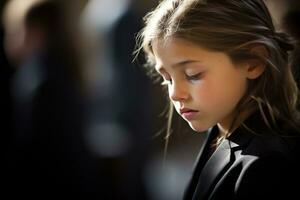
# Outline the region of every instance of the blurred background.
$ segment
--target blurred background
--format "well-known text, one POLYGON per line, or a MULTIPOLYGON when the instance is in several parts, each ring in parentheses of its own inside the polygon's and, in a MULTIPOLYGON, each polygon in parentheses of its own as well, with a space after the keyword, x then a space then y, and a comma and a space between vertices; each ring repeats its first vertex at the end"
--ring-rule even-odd
MULTIPOLYGON (((182 198, 184 189, 192 172, 194 162, 202 143, 202 134, 194 132, 175 114, 167 155, 164 161, 164 152, 166 125, 167 96, 162 90, 159 83, 155 83, 147 75, 142 66, 144 59, 142 54, 133 63, 136 33, 143 27, 143 16, 157 4, 158 0, 75 0, 71 2, 67 0, 1 0, 0 5, 1 20, 0 33, 0 66, 1 74, 0 93, 2 130, 1 135, 4 168, 1 172, 1 177, 4 187, 4 194, 11 197, 52 198, 61 197, 85 199, 113 199, 178 200, 182 198)), ((278 29, 285 29, 295 38, 299 38, 300 6, 298 0, 266 0, 278 29)), ((293 60, 293 66, 296 77, 299 64, 299 48, 297 47, 293 60)))

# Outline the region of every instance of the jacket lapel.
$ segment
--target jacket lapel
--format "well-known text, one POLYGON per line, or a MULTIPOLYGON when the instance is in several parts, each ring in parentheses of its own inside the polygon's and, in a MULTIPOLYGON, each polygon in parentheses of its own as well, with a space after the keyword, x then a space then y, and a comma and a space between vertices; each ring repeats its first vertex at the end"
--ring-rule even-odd
MULTIPOLYGON (((195 200, 203 199, 207 199, 209 194, 213 191, 214 187, 230 166, 231 166, 235 159, 234 152, 237 150, 245 148, 252 140, 254 135, 242 126, 241 126, 230 136, 227 139, 223 140, 216 150, 209 159, 206 163, 203 168, 199 173, 199 179, 196 188, 195 192, 192 199, 195 200)), ((250 119, 246 120, 249 124, 250 119)))
POLYGON ((206 197, 209 193, 210 190, 212 190, 214 185, 215 185, 222 175, 230 165, 229 164, 235 159, 231 159, 231 150, 229 140, 225 139, 221 143, 216 150, 212 155, 205 165, 202 171, 201 172, 194 196, 193 195, 193 200, 200 199, 206 199, 206 197))
MULTIPOLYGON (((235 160, 234 153, 237 150, 245 148, 249 144, 253 137, 253 133, 246 127, 257 127, 256 120, 260 115, 257 111, 245 120, 246 126, 242 125, 236 130, 235 130, 233 134, 223 141, 209 159, 206 157, 209 153, 209 148, 212 141, 218 133, 217 125, 210 129, 207 137, 202 147, 198 156, 194 172, 193 177, 186 191, 184 198, 185 200, 189 200, 191 199, 196 200, 203 199, 207 199, 210 194, 213 190, 217 183, 235 160)), ((259 133, 262 131, 254 129, 254 131, 259 133)))
POLYGON ((207 158, 211 142, 216 136, 218 132, 217 127, 213 127, 209 129, 203 142, 203 144, 200 150, 196 160, 192 176, 192 178, 189 183, 188 186, 185 191, 184 198, 182 199, 187 200, 193 199, 192 198, 198 182, 198 179, 205 164, 208 158, 207 158))

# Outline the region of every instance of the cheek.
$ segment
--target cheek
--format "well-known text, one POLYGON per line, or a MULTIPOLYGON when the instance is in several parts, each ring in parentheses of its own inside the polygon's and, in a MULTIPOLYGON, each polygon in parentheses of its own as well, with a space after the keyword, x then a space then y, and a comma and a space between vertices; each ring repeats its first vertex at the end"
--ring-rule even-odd
POLYGON ((244 93, 246 89, 246 81, 240 80, 223 80, 219 79, 217 80, 208 80, 199 87, 196 89, 194 98, 201 103, 204 108, 218 109, 222 109, 220 107, 224 106, 228 104, 235 104, 240 100, 244 93))
POLYGON ((203 82, 202 85, 197 88, 194 93, 195 93, 194 99, 199 102, 202 106, 206 108, 213 107, 221 100, 222 100, 224 94, 224 90, 218 86, 215 82, 207 80, 208 81, 203 82))
POLYGON ((232 77, 229 81, 228 79, 226 86, 225 84, 226 93, 227 91, 227 96, 233 100, 231 101, 237 102, 241 99, 245 92, 247 87, 247 81, 246 79, 242 77, 237 75, 238 76, 232 76, 232 77))

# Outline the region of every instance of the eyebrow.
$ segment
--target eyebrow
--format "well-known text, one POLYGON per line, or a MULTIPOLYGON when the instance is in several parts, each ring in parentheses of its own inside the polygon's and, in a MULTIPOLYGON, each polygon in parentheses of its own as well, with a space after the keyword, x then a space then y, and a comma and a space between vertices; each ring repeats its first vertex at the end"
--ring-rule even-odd
MULTIPOLYGON (((170 66, 173 68, 180 67, 188 64, 202 62, 199 60, 185 60, 181 61, 170 66)), ((160 71, 164 70, 164 68, 161 64, 160 66, 156 67, 157 71, 162 72, 160 71)))

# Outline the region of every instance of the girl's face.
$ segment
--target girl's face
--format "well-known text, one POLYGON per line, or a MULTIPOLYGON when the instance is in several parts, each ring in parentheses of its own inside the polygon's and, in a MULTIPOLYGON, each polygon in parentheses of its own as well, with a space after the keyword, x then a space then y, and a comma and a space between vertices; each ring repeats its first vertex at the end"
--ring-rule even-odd
POLYGON ((159 40, 153 41, 153 50, 156 62, 155 68, 164 80, 163 84, 167 84, 169 96, 176 110, 189 124, 194 131, 204 131, 213 126, 218 124, 220 128, 227 130, 231 124, 235 107, 246 91, 247 85, 247 67, 242 65, 238 66, 234 65, 229 57, 223 53, 210 51, 183 39, 174 38, 165 43, 159 40))

